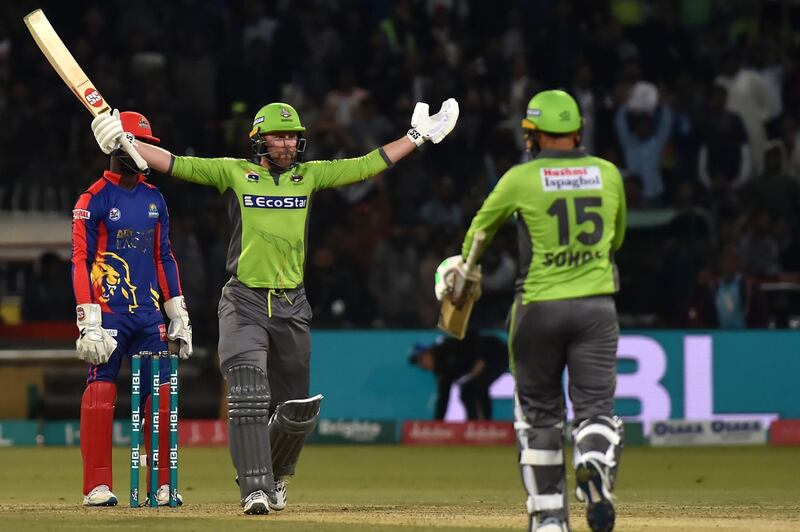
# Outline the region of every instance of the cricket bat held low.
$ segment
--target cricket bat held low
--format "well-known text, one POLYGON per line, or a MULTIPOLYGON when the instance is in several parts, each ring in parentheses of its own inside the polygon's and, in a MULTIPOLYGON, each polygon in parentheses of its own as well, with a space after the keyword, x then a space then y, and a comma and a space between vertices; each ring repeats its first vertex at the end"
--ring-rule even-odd
POLYGON ((437 327, 441 330, 459 339, 464 339, 473 307, 480 295, 480 280, 476 281, 469 278, 476 265, 480 249, 485 239, 485 232, 479 231, 475 234, 465 266, 466 277, 457 279, 453 292, 442 299, 437 327))

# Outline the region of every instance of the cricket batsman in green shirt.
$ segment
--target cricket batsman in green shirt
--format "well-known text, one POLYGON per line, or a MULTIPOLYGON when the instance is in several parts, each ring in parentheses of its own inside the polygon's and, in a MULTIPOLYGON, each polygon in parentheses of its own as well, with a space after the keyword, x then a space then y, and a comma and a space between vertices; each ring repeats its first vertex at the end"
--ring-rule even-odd
MULTIPOLYGON (((215 187, 226 199, 231 231, 226 267, 232 277, 223 289, 219 305, 219 351, 221 370, 228 384, 229 446, 240 489, 240 502, 246 514, 264 514, 286 508, 285 478, 293 474, 305 438, 317 422, 322 395, 309 398, 311 309, 303 287, 308 216, 315 191, 354 183, 379 174, 427 141, 438 143, 455 127, 459 111, 457 101, 449 98, 432 117, 425 102, 416 104, 408 134, 361 157, 343 160, 298 162, 298 156, 305 148, 304 128, 294 107, 284 103, 269 103, 256 113, 249 136, 258 162, 231 158, 205 158, 176 156, 164 149, 131 139, 138 152, 150 168, 191 182, 215 187)), ((117 110, 97 116, 91 125, 97 141, 106 154, 118 149, 123 132, 117 110)))
MULTIPOLYGON (((619 330, 613 294, 618 290, 618 278, 613 255, 623 242, 626 220, 626 208, 621 175, 613 163, 589 155, 579 147, 582 121, 576 101, 566 91, 550 90, 537 93, 529 102, 523 125, 529 150, 538 152, 531 161, 512 167, 499 181, 473 220, 463 243, 462 256, 468 257, 476 232, 484 231, 487 243, 506 219, 514 215, 518 231, 520 272, 509 320, 509 357, 516 384, 514 410, 522 480, 526 490, 530 531, 559 532, 569 531, 566 481, 562 439, 565 417, 562 377, 566 367, 569 375, 569 395, 574 408, 574 461, 578 500, 587 503, 587 520, 592 531, 612 531, 615 517, 612 495, 622 447, 622 422, 613 412, 616 372, 616 354, 619 330)), ((465 275, 461 257, 445 259, 438 277, 453 280, 465 275)))

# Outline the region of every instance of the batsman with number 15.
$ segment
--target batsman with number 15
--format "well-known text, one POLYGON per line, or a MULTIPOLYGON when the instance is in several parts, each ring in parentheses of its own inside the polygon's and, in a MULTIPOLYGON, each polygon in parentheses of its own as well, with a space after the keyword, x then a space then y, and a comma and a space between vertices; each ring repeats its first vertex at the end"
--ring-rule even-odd
POLYGON ((562 378, 565 367, 569 373, 569 393, 575 412, 573 435, 578 499, 587 504, 587 521, 592 531, 611 531, 616 517, 612 495, 622 447, 622 421, 613 414, 618 324, 613 294, 619 286, 613 255, 624 239, 626 208, 620 171, 610 162, 589 155, 579 147, 582 121, 576 101, 567 93, 556 89, 538 93, 528 103, 527 116, 522 122, 529 151, 538 153, 528 162, 512 167, 499 181, 474 218, 463 243, 462 255, 444 260, 437 273, 437 280, 446 280, 447 287, 437 283, 436 294, 440 300, 466 279, 477 283, 475 270, 466 272, 463 257, 478 255, 486 246, 476 242, 476 235, 484 235, 487 243, 508 217, 515 216, 519 237, 520 274, 509 322, 509 357, 516 384, 514 408, 521 472, 527 498, 530 531, 561 532, 569 530, 563 438, 565 416, 562 378))

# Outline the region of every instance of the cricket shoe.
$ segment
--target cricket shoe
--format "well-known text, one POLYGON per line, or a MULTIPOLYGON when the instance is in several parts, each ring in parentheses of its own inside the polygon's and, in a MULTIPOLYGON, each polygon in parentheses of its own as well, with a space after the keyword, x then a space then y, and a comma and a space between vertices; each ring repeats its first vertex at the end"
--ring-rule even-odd
POLYGON ((275 501, 269 499, 269 509, 276 511, 281 511, 285 509, 287 500, 286 491, 286 483, 284 479, 280 479, 275 481, 275 501))
POLYGON ((610 532, 614 529, 615 519, 615 512, 612 495, 607 487, 607 482, 604 477, 603 468, 591 459, 577 465, 576 470, 576 480, 577 484, 576 495, 579 501, 587 503, 587 522, 592 532, 610 532))
POLYGON ((104 485, 99 485, 92 489, 83 499, 83 505, 90 507, 112 506, 116 506, 118 502, 117 498, 110 489, 108 485, 102 484, 104 485))
POLYGON ((257 490, 248 495, 243 504, 243 510, 246 515, 254 515, 269 514, 269 509, 270 501, 265 492, 261 490, 257 490))

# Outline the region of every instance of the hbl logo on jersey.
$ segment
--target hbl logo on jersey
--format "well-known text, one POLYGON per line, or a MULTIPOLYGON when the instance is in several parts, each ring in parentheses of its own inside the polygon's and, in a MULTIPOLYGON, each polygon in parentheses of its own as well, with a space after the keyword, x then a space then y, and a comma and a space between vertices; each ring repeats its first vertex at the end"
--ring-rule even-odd
POLYGON ((243 196, 243 203, 245 207, 257 208, 298 209, 305 208, 307 204, 307 196, 260 196, 247 194, 243 196))

